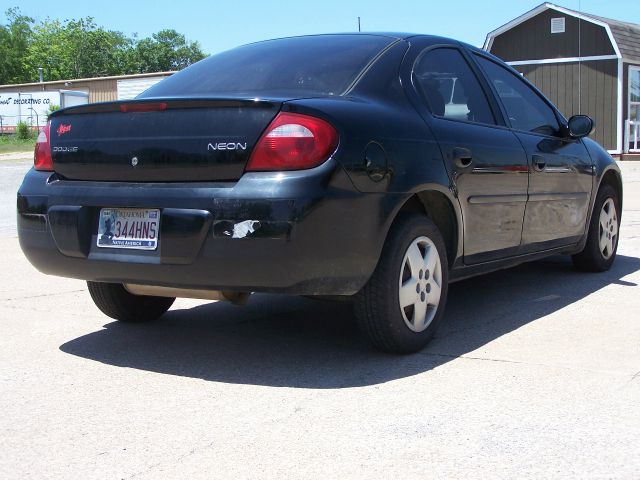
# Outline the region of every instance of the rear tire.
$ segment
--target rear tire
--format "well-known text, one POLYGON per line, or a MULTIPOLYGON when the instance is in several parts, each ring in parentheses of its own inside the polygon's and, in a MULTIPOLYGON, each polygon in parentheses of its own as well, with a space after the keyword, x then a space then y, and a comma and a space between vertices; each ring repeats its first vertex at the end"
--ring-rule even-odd
POLYGON ((171 306, 176 298, 166 297, 142 296, 130 294, 121 284, 93 282, 89 281, 87 283, 89 292, 96 306, 106 315, 114 319, 125 322, 137 323, 155 320, 164 314, 171 306))
POLYGON ((433 336, 444 314, 448 288, 448 268, 446 250, 441 234, 433 222, 424 215, 413 214, 399 217, 391 228, 376 269, 366 285, 355 297, 355 314, 360 328, 373 346, 382 351, 393 353, 411 353, 421 350, 433 336))
POLYGON ((608 270, 614 262, 618 246, 619 232, 620 204, 617 192, 611 185, 606 184, 601 186, 598 192, 591 217, 585 247, 581 252, 572 256, 573 263, 577 269, 589 272, 602 272, 608 270))

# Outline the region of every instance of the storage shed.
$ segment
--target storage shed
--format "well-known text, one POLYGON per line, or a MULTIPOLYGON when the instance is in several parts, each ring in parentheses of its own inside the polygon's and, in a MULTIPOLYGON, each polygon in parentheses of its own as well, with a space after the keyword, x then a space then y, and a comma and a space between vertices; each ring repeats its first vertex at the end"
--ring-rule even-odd
POLYGON ((175 72, 163 72, 117 76, 75 79, 19 84, 0 85, 0 93, 11 91, 19 91, 24 93, 46 91, 58 91, 62 89, 69 91, 78 91, 87 93, 89 103, 109 101, 132 98, 136 95, 175 72))
POLYGON ((549 3, 544 3, 493 31, 487 35, 484 48, 513 66, 531 81, 556 104, 566 117, 580 113, 590 115, 597 123, 592 136, 613 154, 640 153, 640 25, 601 17, 565 8, 549 3))
POLYGON ((106 77, 89 78, 6 85, 0 85, 0 133, 11 133, 15 131, 17 123, 21 121, 26 122, 34 128, 41 126, 46 121, 48 108, 51 104, 63 107, 70 106, 80 103, 90 103, 130 99, 174 73, 170 71, 163 72, 106 77))

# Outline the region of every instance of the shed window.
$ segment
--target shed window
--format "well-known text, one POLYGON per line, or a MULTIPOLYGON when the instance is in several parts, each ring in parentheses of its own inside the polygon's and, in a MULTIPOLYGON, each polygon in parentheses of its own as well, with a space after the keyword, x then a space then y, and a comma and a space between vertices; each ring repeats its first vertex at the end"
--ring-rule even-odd
POLYGON ((558 18, 552 18, 551 21, 551 33, 553 34, 560 33, 564 33, 565 31, 565 17, 560 17, 558 18))

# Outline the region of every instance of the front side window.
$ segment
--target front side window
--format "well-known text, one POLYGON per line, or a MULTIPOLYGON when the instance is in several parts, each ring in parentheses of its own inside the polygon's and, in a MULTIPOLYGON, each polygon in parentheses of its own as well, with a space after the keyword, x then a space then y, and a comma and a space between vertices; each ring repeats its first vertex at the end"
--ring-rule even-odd
POLYGON ((489 80, 493 85, 504 106, 512 128, 520 130, 549 135, 555 135, 559 130, 559 124, 553 109, 533 90, 520 78, 507 69, 481 56, 475 56, 485 72, 489 80))
POLYGON ((434 115, 449 119, 488 124, 495 124, 495 120, 483 90, 470 67, 462 55, 457 49, 449 48, 439 48, 428 51, 419 57, 413 69, 413 80, 414 84, 434 115))

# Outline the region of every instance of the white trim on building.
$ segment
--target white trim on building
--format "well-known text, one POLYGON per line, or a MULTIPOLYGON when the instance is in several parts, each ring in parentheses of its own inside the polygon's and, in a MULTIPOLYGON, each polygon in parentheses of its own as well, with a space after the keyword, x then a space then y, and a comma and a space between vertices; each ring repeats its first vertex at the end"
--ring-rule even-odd
POLYGON ((625 123, 625 136, 623 142, 623 147, 625 152, 631 152, 636 153, 640 152, 640 118, 631 120, 631 109, 632 103, 637 104, 640 110, 640 102, 631 102, 632 86, 632 77, 634 73, 640 74, 640 66, 631 66, 630 64, 628 71, 628 86, 627 111, 628 118, 625 123), (634 148, 630 147, 632 137, 634 140, 634 148))
POLYGON ((552 64, 557 63, 568 63, 583 62, 605 60, 615 60, 620 58, 616 55, 600 55, 598 56, 574 57, 570 57, 549 59, 527 60, 515 61, 511 61, 505 62, 513 66, 520 65, 552 64))
POLYGON ((605 28, 607 34, 614 49, 616 58, 622 58, 619 48, 611 31, 610 26, 606 23, 581 14, 547 2, 538 6, 504 25, 488 33, 483 48, 485 51, 490 51, 492 45, 495 37, 534 17, 539 14, 547 10, 551 9, 556 11, 605 28))
POLYGON ((623 153, 623 82, 623 62, 622 58, 618 58, 617 85, 617 112, 616 133, 617 137, 616 142, 616 149, 615 153, 619 154, 623 153))

